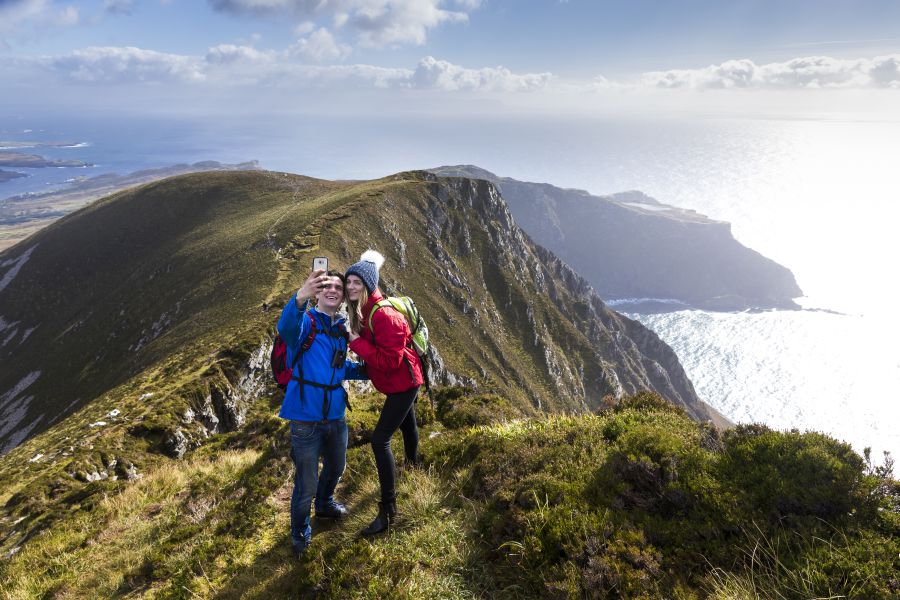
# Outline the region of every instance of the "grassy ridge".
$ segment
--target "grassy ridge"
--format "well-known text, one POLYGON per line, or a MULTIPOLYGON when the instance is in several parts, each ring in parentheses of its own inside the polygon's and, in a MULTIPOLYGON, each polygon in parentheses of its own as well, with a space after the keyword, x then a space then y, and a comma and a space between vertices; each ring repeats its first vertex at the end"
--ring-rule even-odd
POLYGON ((377 480, 368 440, 381 401, 375 396, 357 396, 350 425, 353 432, 348 467, 338 495, 351 506, 351 518, 335 525, 316 522, 312 547, 299 563, 290 556, 287 511, 291 482, 286 430, 273 416, 261 414, 243 431, 222 435, 181 463, 164 462, 148 470, 142 479, 127 485, 96 482, 99 491, 69 510, 73 514, 0 563, 0 592, 4 597, 284 598, 290 597, 363 598, 597 597, 602 598, 732 598, 897 597, 900 524, 898 483, 872 470, 845 445, 819 434, 771 431, 759 426, 740 428, 721 436, 648 393, 629 398, 597 416, 522 419, 505 399, 449 387, 439 392, 437 416, 420 402, 425 467, 401 471, 399 481, 400 520, 388 534, 368 541, 356 534, 376 512, 377 480))

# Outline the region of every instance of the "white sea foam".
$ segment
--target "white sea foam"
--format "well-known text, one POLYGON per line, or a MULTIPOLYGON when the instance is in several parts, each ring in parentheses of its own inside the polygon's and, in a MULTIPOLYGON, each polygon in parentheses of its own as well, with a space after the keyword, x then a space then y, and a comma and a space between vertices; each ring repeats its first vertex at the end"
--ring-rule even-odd
POLYGON ((852 444, 858 452, 872 446, 876 459, 884 451, 900 454, 900 404, 890 399, 891 390, 900 389, 900 370, 892 350, 900 331, 897 322, 882 318, 809 311, 771 311, 756 313, 711 313, 700 311, 678 311, 658 314, 628 314, 658 333, 675 351, 696 388, 698 395, 736 422, 761 422, 779 429, 810 429, 824 432, 852 444))
POLYGON ((682 301, 675 299, 641 297, 643 298, 623 298, 604 300, 605 304, 612 307, 627 305, 647 304, 649 303, 664 304, 676 306, 689 306, 682 301))
POLYGON ((656 212, 673 210, 673 208, 668 206, 662 205, 654 205, 641 203, 631 202, 621 202, 621 204, 631 207, 649 211, 656 211, 656 212))

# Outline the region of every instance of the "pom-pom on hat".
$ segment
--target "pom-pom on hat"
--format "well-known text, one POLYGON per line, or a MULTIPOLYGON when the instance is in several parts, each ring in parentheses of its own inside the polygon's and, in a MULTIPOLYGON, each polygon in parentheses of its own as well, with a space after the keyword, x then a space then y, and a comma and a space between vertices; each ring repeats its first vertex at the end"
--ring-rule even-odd
POLYGON ((383 256, 379 252, 370 249, 364 252, 360 257, 360 261, 350 266, 347 270, 345 276, 356 275, 363 281, 369 293, 371 293, 378 287, 379 277, 379 271, 385 260, 383 256))

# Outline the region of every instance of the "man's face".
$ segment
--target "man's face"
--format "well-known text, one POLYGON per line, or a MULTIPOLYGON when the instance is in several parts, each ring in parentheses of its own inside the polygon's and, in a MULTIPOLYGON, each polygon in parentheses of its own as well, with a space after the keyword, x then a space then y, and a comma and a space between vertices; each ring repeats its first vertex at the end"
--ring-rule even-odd
POLYGON ((349 301, 356 301, 360 298, 360 293, 365 289, 365 285, 362 280, 362 279, 355 275, 350 274, 347 278, 347 293, 349 301))
POLYGON ((344 297, 344 287, 340 278, 333 276, 329 276, 323 288, 316 294, 317 304, 320 308, 327 310, 335 310, 342 304, 344 297))

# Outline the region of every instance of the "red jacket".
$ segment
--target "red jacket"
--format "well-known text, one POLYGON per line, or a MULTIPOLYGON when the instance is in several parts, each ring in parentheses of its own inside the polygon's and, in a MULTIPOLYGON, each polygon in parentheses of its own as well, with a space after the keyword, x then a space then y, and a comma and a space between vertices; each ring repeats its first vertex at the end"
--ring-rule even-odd
POLYGON ((359 337, 350 343, 350 348, 365 362, 368 375, 375 388, 382 393, 389 394, 404 392, 423 383, 422 367, 418 356, 411 345, 412 338, 408 324, 404 316, 390 306, 383 307, 376 311, 372 319, 372 332, 369 328, 369 316, 376 303, 384 298, 377 288, 370 295, 368 301, 362 309, 363 326, 359 337))

